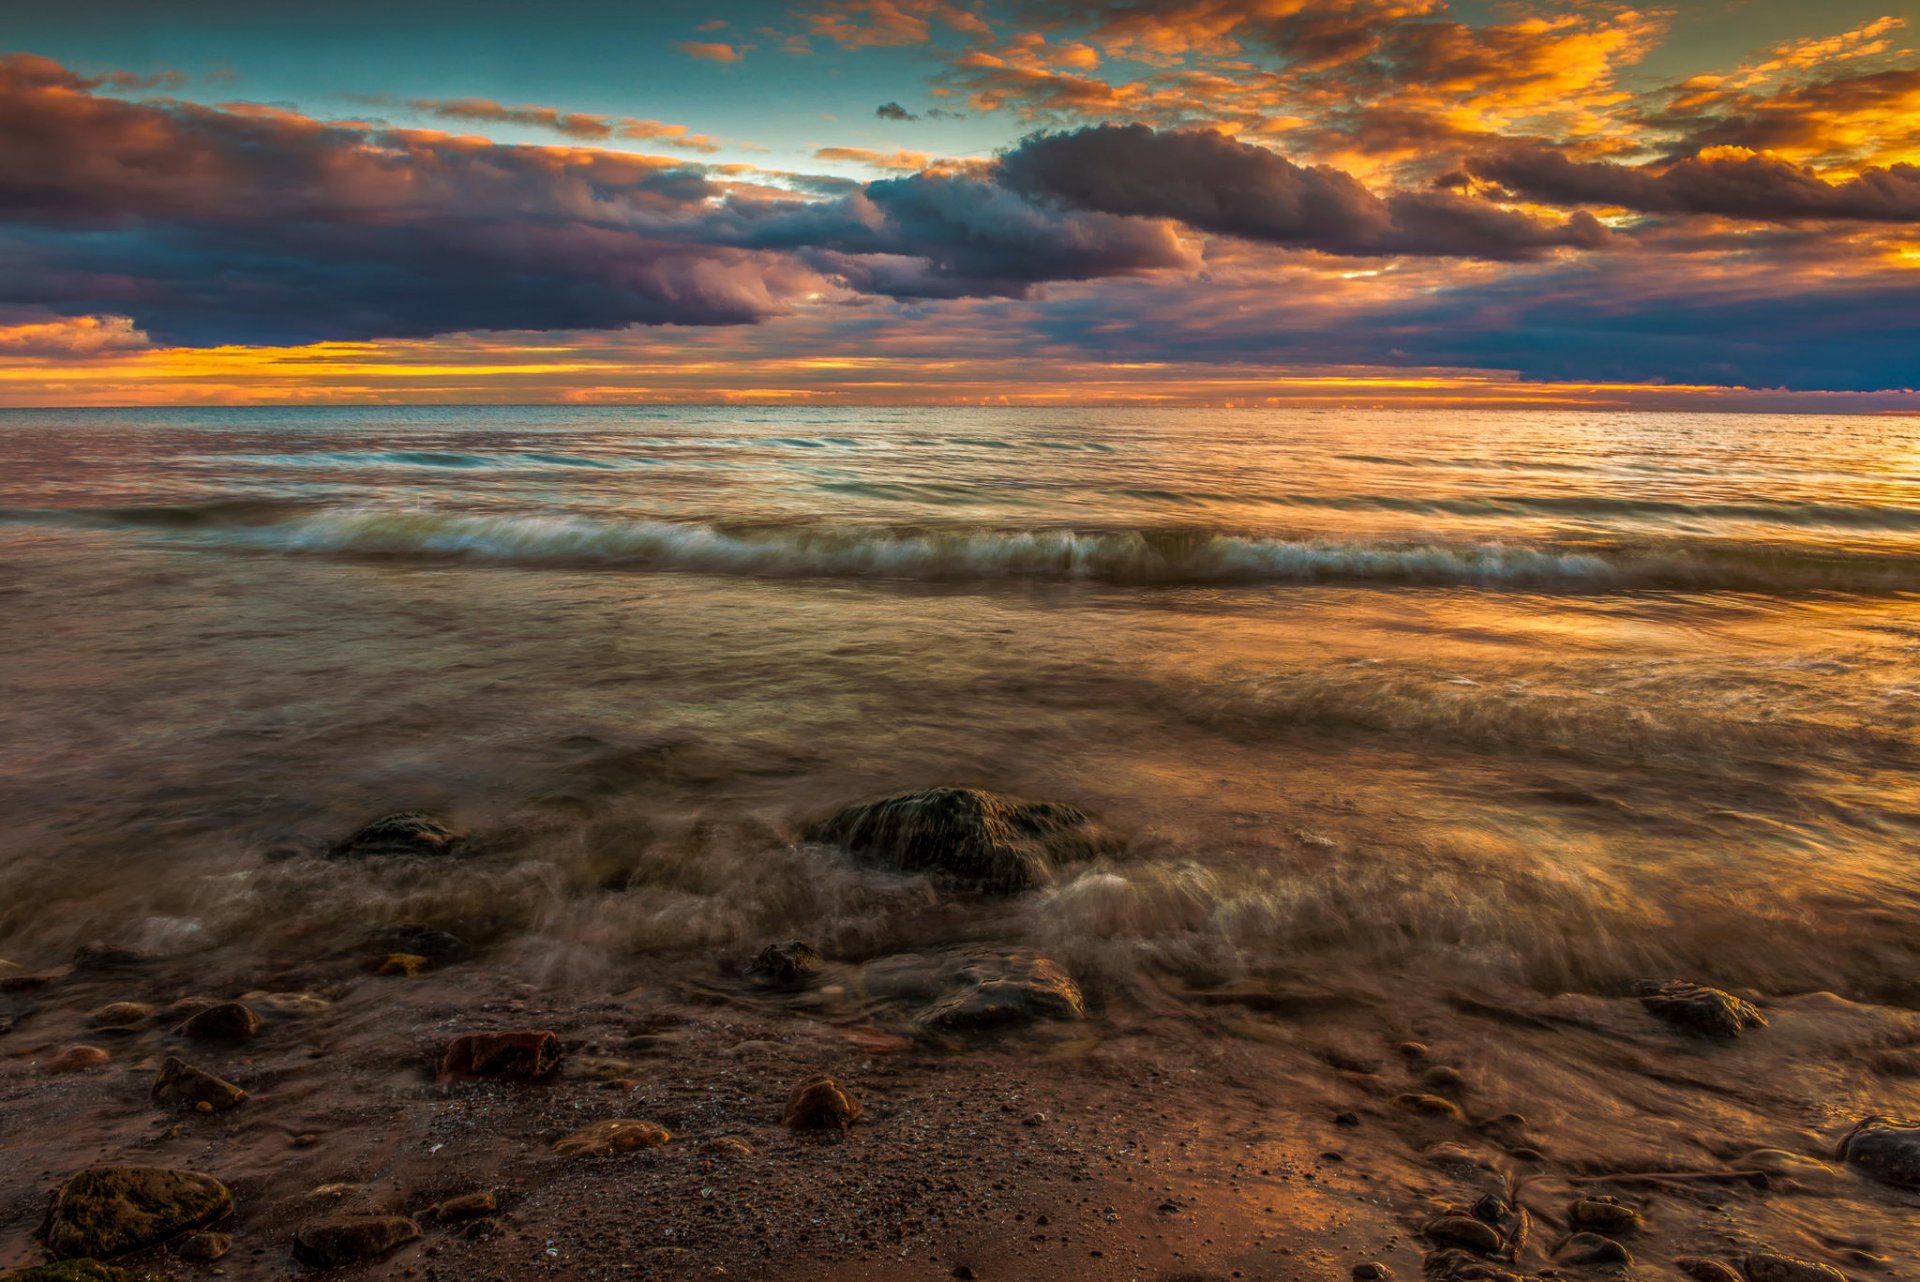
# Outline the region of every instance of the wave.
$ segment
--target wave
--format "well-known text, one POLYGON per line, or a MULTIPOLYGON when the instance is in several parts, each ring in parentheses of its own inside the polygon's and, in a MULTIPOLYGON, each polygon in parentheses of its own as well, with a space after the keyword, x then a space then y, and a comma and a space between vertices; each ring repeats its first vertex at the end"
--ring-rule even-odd
POLYGON ((0 509, 0 520, 141 531, 194 546, 269 554, 328 555, 501 565, 595 567, 773 577, 822 577, 959 582, 1006 580, 1073 581, 1145 586, 1338 583, 1593 591, 1652 589, 1700 591, 1897 593, 1920 590, 1920 555, 1727 540, 1515 542, 1410 542, 1271 537, 1204 527, 1098 529, 720 524, 559 514, 487 514, 372 507, 324 507, 279 501, 239 501, 168 507, 76 509, 0 509))

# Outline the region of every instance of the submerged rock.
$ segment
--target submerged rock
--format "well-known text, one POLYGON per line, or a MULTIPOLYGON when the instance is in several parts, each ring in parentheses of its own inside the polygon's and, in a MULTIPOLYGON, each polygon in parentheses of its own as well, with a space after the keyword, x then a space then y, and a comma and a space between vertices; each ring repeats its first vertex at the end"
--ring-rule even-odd
POLYGON ((1675 1260, 1676 1267, 1697 1282, 1742 1282, 1740 1273, 1731 1266, 1720 1261, 1702 1257, 1680 1257, 1675 1260))
POLYGON ((440 856, 454 853, 466 841, 466 834, 437 817, 424 812, 410 811, 389 815, 376 820, 329 848, 327 858, 334 859, 397 856, 440 856))
POLYGON ((54 1193, 39 1235, 55 1258, 110 1259, 175 1238, 225 1219, 234 1210, 230 1192, 220 1181, 198 1172, 149 1166, 102 1166, 86 1168, 71 1177, 54 1193))
POLYGON ((111 1057, 107 1051, 101 1048, 88 1045, 73 1045, 65 1048, 48 1060, 45 1066, 47 1072, 56 1074, 77 1072, 102 1066, 108 1063, 111 1057))
POLYGON ((138 968, 149 963, 151 958, 135 950, 105 943, 100 941, 93 941, 77 948, 72 958, 73 968, 77 971, 103 971, 138 968))
POLYGON ((1572 1235, 1555 1253, 1555 1259, 1568 1264, 1592 1267, 1630 1268, 1634 1258, 1625 1246, 1609 1238, 1593 1232, 1579 1232, 1572 1235))
POLYGON ((467 1077, 499 1078, 526 1083, 548 1077, 558 1066, 562 1054, 558 1035, 550 1030, 505 1030, 461 1035, 448 1044, 437 1065, 437 1076, 442 1082, 467 1077))
POLYGON ((1679 1029, 1697 1036, 1728 1039, 1737 1037, 1749 1028, 1765 1027, 1768 1023, 1759 1010, 1751 1004, 1722 990, 1684 981, 1642 984, 1639 995, 1642 1005, 1648 1012, 1679 1029))
POLYGON ((1909 1121, 1876 1115, 1862 1119, 1838 1145, 1837 1156, 1867 1176, 1885 1183, 1910 1188, 1920 1188, 1920 1125, 1909 1121))
POLYGON ((841 846, 858 862, 895 871, 929 873, 970 890, 1001 894, 1016 893, 1050 882, 1056 864, 1097 854, 1117 844, 1085 813, 1069 805, 1046 802, 1023 802, 974 788, 937 787, 848 806, 803 833, 808 840, 841 846))
POLYGON ((421 955, 404 953, 389 954, 378 966, 377 973, 384 976, 416 977, 428 968, 429 959, 421 955))
POLYGON ((204 1263, 222 1259, 231 1250, 231 1235, 221 1232, 201 1232, 190 1237, 174 1250, 174 1254, 185 1260, 204 1263))
POLYGON ((1493 1227, 1475 1218, 1463 1215, 1444 1215, 1428 1221, 1422 1226, 1422 1233, 1432 1241, 1442 1246, 1453 1247, 1483 1255, 1490 1255, 1502 1250, 1503 1238, 1493 1227))
POLYGON ((960 972, 964 987, 924 1009, 914 1021, 921 1027, 946 1031, 982 1031, 1041 1020, 1073 1020, 1085 1017, 1085 1002, 1081 990, 1061 967, 1046 958, 1017 956, 970 962, 960 972))
POLYGON ((434 1219, 442 1223, 451 1223, 475 1219, 496 1213, 499 1209, 497 1199, 491 1191, 481 1191, 448 1199, 435 1206, 427 1213, 434 1219))
POLYGON ((170 1057, 164 1062, 151 1090, 151 1102, 163 1107, 181 1107, 203 1112, 222 1112, 236 1107, 248 1097, 246 1091, 214 1075, 192 1066, 177 1058, 170 1057))
POLYGON ((553 1152, 564 1157, 601 1156, 643 1148, 665 1145, 671 1138, 670 1131, 651 1122, 626 1119, 608 1119, 593 1124, 570 1134, 553 1145, 553 1152))
POLYGON ((1595 1196, 1574 1201, 1568 1208, 1568 1218, 1574 1229, 1589 1230, 1611 1234, 1637 1231, 1644 1225, 1639 1212, 1610 1196, 1595 1196))
POLYGON ((176 1030, 183 1035, 203 1040, 239 1043, 251 1040, 261 1026, 261 1020, 250 1008, 239 1002, 222 1002, 205 1008, 187 1018, 176 1030))
POLYGON ((1846 1275, 1832 1266, 1772 1252, 1755 1252, 1746 1257, 1745 1266, 1748 1282, 1847 1282, 1846 1275))
POLYGON ((149 1004, 133 1001, 123 1001, 107 1004, 87 1014, 87 1022, 105 1032, 129 1032, 136 1031, 153 1021, 159 1013, 156 1007, 149 1004))
POLYGON ((782 1119, 783 1125, 796 1129, 821 1129, 846 1130, 862 1115, 864 1108, 833 1078, 822 1073, 800 1082, 791 1092, 782 1119))
POLYGON ((469 960, 472 952, 470 945, 460 937, 448 932, 411 924, 384 927, 375 933, 371 942, 378 948, 390 954, 404 954, 423 957, 435 965, 455 964, 469 960))
POLYGON ((766 946, 745 969, 744 977, 777 987, 790 988, 798 986, 819 969, 822 959, 816 950, 801 940, 795 939, 766 946))
POLYGON ((309 1267, 325 1269, 339 1268, 375 1259, 420 1236, 419 1226, 409 1218, 393 1215, 341 1215, 303 1225, 294 1235, 293 1256, 296 1261, 309 1267))

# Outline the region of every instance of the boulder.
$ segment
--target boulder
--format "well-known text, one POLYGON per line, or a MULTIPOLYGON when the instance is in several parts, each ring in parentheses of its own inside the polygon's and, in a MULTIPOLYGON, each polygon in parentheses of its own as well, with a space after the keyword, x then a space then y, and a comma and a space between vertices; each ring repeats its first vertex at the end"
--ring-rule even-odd
POLYGON ((1749 1253, 1745 1261, 1745 1270, 1749 1282, 1847 1282, 1845 1274, 1832 1266, 1772 1252, 1749 1253))
POLYGON ((212 1176, 185 1170, 144 1166, 96 1166, 75 1173, 55 1192, 40 1230, 41 1240, 56 1259, 110 1259, 182 1236, 224 1220, 233 1212, 233 1201, 228 1189, 212 1176))
POLYGON ((626 1119, 607 1119, 585 1127, 554 1143, 553 1152, 564 1157, 602 1156, 648 1147, 657 1147, 665 1144, 672 1138, 669 1131, 651 1122, 626 1119))
POLYGON ((437 817, 423 812, 409 811, 389 815, 376 820, 329 848, 326 856, 331 859, 402 856, 441 856, 455 853, 466 839, 466 834, 437 817))
POLYGON ((766 946, 744 970, 745 977, 773 987, 792 988, 802 985, 819 969, 822 959, 814 949, 803 941, 795 939, 766 946))
POLYGON ((795 1129, 820 1130, 846 1130, 863 1114, 863 1107, 832 1077, 818 1073, 796 1085, 791 1092, 782 1117, 783 1125, 795 1129))
POLYGON ((239 1002, 222 1002, 207 1007, 188 1017, 177 1029, 180 1034, 196 1039, 237 1044, 251 1040, 261 1027, 261 1020, 249 1007, 239 1002))
POLYGON ((1639 992, 1640 1002, 1649 1013, 1682 1031, 1700 1037, 1733 1039, 1750 1028, 1766 1027, 1767 1021, 1759 1010, 1751 1004, 1722 990, 1685 981, 1643 984, 1639 992))
POLYGON ((961 987, 917 1014, 915 1021, 921 1028, 953 1032, 984 1031, 1043 1020, 1077 1020, 1085 1017, 1085 1001, 1080 989, 1062 968, 1046 958, 1015 955, 970 962, 960 970, 961 987))
POLYGON ((333 1216, 303 1225, 294 1233, 293 1256, 296 1262, 315 1268, 326 1269, 341 1268, 379 1258, 421 1235, 420 1227, 412 1220, 404 1216, 368 1214, 333 1216))
POLYGON ((804 831, 807 840, 839 846, 860 863, 893 871, 930 874, 964 889, 993 894, 1017 893, 1050 882, 1057 864, 1094 855, 1118 845, 1087 814, 1069 805, 1046 802, 1024 802, 974 788, 937 787, 848 806, 804 831))
POLYGON ((158 1106, 183 1108, 203 1112, 223 1112, 236 1107, 248 1097, 246 1091, 220 1078, 170 1056, 163 1064, 153 1084, 150 1095, 152 1102, 158 1106))
POLYGON ((1863 1174, 1887 1184, 1908 1188, 1920 1188, 1920 1125, 1906 1120, 1877 1115, 1864 1118, 1841 1140, 1836 1155, 1863 1174))
POLYGON ((504 1030, 460 1035, 450 1042, 438 1061, 437 1076, 442 1082, 469 1077, 497 1078, 527 1083, 548 1077, 559 1065, 561 1046, 557 1034, 550 1030, 504 1030))

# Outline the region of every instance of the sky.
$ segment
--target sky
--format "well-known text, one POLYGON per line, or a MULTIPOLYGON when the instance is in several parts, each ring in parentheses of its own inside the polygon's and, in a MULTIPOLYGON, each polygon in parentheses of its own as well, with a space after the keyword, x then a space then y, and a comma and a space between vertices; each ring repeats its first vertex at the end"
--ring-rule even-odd
POLYGON ((218 0, 100 0, 64 5, 0 0, 0 406, 388 402, 1506 405, 1920 413, 1920 0, 1677 0, 1666 7, 1536 0, 820 0, 801 4, 355 0, 284 7, 218 0))

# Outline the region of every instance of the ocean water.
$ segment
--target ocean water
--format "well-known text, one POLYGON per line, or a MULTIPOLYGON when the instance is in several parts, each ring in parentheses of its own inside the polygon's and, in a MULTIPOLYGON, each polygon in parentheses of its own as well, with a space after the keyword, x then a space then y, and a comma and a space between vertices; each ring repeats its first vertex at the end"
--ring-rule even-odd
POLYGON ((17 412, 0 421, 0 954, 52 954, 104 935, 150 951, 293 948, 374 919, 455 922, 553 985, 594 985, 624 966, 800 934, 842 952, 881 952, 929 930, 925 886, 862 873, 796 839, 799 824, 857 797, 951 781, 1083 805, 1135 839, 1128 858, 1059 871, 1055 884, 1010 906, 947 905, 933 938, 1002 940, 1055 953, 1121 1007, 1176 989, 1290 972, 1381 978, 1404 973, 1594 993, 1649 975, 1906 1004, 1916 999, 1916 695, 1920 682, 1920 466, 1911 419, 1670 414, 729 408, 379 408, 17 412), (522 837, 519 853, 437 881, 298 858, 375 814, 409 806, 522 837))

